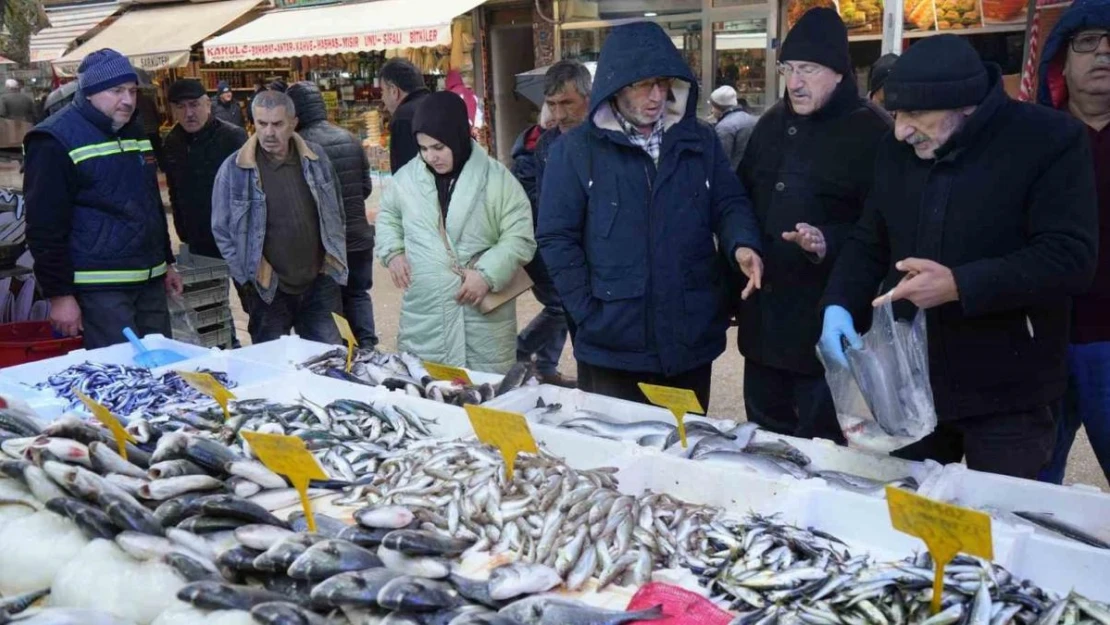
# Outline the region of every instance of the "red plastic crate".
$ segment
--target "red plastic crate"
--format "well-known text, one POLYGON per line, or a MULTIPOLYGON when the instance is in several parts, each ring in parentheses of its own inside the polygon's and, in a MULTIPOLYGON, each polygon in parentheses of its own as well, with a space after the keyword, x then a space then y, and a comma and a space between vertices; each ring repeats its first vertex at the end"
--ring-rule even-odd
POLYGON ((35 321, 0 324, 0 367, 7 367, 64 355, 83 346, 82 337, 70 338, 56 338, 48 321, 35 321))

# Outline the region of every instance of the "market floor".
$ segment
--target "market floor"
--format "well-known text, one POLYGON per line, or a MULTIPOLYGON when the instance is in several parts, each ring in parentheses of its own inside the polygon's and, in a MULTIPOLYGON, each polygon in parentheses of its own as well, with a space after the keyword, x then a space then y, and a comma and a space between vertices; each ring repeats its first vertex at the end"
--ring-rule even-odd
MULTIPOLYGON (((736 348, 736 328, 729 330, 727 351, 714 363, 710 415, 740 419, 745 417, 743 398, 743 359, 736 348)), ((383 350, 394 350, 396 346, 401 299, 401 292, 393 286, 387 270, 376 262, 375 267, 374 286, 371 292, 374 304, 376 325, 383 350)), ((1108 491, 1110 487, 1095 458, 1084 431, 1080 431, 1070 455, 1066 479, 1067 484, 1089 484, 1108 491)), ((531 294, 527 293, 518 299, 518 324, 523 328, 542 308, 531 294)), ((238 335, 241 341, 250 342, 246 330, 247 320, 233 291, 233 307, 238 335)), ((561 359, 560 371, 574 376, 576 368, 569 340, 561 359)), ((376 211, 377 190, 368 202, 368 214, 372 218, 376 211)))

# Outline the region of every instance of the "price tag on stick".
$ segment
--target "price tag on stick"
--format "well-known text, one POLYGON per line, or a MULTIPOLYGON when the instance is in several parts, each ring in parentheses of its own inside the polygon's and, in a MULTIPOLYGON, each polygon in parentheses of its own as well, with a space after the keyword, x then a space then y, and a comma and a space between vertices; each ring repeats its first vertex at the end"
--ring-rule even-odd
POLYGON ((205 373, 185 371, 177 371, 176 373, 181 376, 183 380, 195 389, 215 400, 221 407, 224 413, 225 421, 230 418, 229 406, 228 402, 232 399, 236 399, 235 395, 225 387, 209 373, 205 373))
POLYGON ((649 401, 653 404, 670 410, 675 417, 682 447, 687 448, 687 439, 684 418, 687 413, 704 414, 705 411, 695 393, 688 389, 682 389, 643 383, 639 383, 639 387, 649 401))
POLYGON ((430 362, 424 362, 424 366, 428 373, 430 375, 437 380, 448 381, 452 382, 459 381, 466 385, 471 385, 473 384, 466 370, 461 368, 430 362))
POLYGON ((311 480, 325 480, 329 477, 316 459, 307 449, 303 440, 294 436, 243 431, 242 435, 248 441, 254 453, 269 469, 288 478, 299 494, 307 522, 309 532, 316 532, 316 526, 310 502, 308 498, 308 487, 311 480))
POLYGON ((358 346, 358 342, 354 335, 349 323, 347 319, 341 315, 333 312, 332 316, 342 338, 346 340, 348 347, 348 352, 345 371, 349 373, 351 371, 354 352, 355 347, 358 346))
POLYGON ((516 455, 520 452, 538 453, 538 449, 526 420, 522 414, 497 410, 475 405, 466 405, 465 409, 470 419, 472 426, 480 441, 495 446, 500 450, 505 462, 507 479, 512 480, 516 455))
POLYGON ((935 501, 899 488, 887 486, 886 493, 891 521, 894 528, 924 541, 936 566, 933 592, 932 613, 936 614, 940 610, 943 587, 944 568, 958 553, 963 552, 989 560, 993 559, 993 548, 990 516, 985 513, 935 501))
POLYGON ((97 420, 111 431, 116 441, 119 455, 125 460, 127 459, 126 443, 129 442, 135 443, 137 441, 126 430, 122 425, 117 417, 110 412, 107 408, 79 391, 75 391, 77 396, 80 400, 90 411, 97 420))

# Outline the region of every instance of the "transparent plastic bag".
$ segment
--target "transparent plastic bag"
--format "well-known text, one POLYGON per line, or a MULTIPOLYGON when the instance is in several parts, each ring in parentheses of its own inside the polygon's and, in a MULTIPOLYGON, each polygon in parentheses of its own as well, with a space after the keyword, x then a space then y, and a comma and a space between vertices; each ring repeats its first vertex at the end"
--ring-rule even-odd
POLYGON ((195 345, 202 345, 200 336, 193 324, 189 313, 191 312, 181 296, 167 295, 167 304, 171 319, 172 339, 195 345))
POLYGON ((911 322, 895 320, 889 299, 882 306, 874 310, 871 330, 863 335, 863 349, 845 348, 848 367, 820 356, 826 369, 826 377, 835 405, 840 426, 850 445, 886 454, 915 442, 934 431, 937 422, 929 376, 925 314, 919 311, 911 322))

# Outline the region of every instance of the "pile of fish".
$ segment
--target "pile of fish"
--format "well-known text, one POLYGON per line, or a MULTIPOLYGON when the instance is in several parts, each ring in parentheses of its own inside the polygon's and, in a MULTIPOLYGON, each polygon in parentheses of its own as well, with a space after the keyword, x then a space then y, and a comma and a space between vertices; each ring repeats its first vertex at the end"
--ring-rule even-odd
MULTIPOLYGON (((14 575, 33 585, 30 590, 0 586, 10 596, 0 600, 0 622, 41 623, 151 623, 161 614, 184 606, 204 614, 237 612, 264 625, 364 622, 513 625, 614 624, 662 617, 658 609, 630 613, 594 609, 577 602, 539 595, 563 582, 549 567, 521 562, 496 568, 487 579, 470 579, 455 572, 451 562, 468 549, 479 547, 478 540, 452 536, 425 527, 412 508, 374 505, 357 510, 352 525, 318 512, 316 533, 308 533, 306 519, 298 512, 283 520, 273 513, 297 501, 278 475, 215 440, 179 431, 162 433, 152 452, 133 446, 125 460, 104 442, 108 432, 70 417, 43 430, 21 415, 2 412, 5 433, 25 435, 5 438, 0 445, 6 459, 0 460, 0 507, 24 507, 30 516, 0 524, 0 582, 14 575), (15 549, 38 550, 48 541, 72 544, 74 532, 84 537, 65 553, 37 564, 45 573, 20 570, 29 554, 15 549), (229 482, 237 477, 274 490, 240 497, 229 482), (54 605, 40 612, 25 609, 42 599, 54 605)), ((473 445, 498 472, 504 469, 493 452, 473 445)), ((612 477, 600 471, 592 476, 608 485, 612 477)), ((533 470, 523 458, 518 473, 533 470)), ((433 472, 445 466, 433 462, 433 472)))
MULTIPOLYGON (((156 411, 176 403, 201 401, 207 397, 186 383, 176 372, 169 372, 156 376, 147 369, 122 365, 87 362, 71 366, 51 376, 35 388, 52 390, 57 396, 71 401, 70 409, 81 404, 75 392, 80 392, 103 405, 116 414, 126 416, 138 411, 156 411)), ((235 385, 224 372, 201 370, 197 373, 208 373, 228 389, 235 385)))
POLYGON ((401 505, 412 509, 423 526, 436 529, 455 539, 475 542, 473 550, 520 554, 522 562, 542 565, 550 580, 577 591, 596 575, 599 589, 616 582, 638 585, 648 582, 655 567, 679 567, 688 561, 705 539, 708 522, 719 515, 718 509, 684 503, 666 494, 647 492, 637 496, 618 492, 614 469, 577 470, 542 452, 538 455, 519 454, 512 479, 506 480, 503 463, 498 451, 473 441, 442 442, 430 441, 411 445, 408 450, 380 463, 373 481, 354 490, 375 505, 401 505))
POLYGON ((397 354, 382 352, 375 349, 357 349, 352 361, 351 372, 346 372, 347 349, 339 348, 311 358, 300 364, 299 368, 307 369, 315 374, 371 386, 383 386, 392 390, 402 390, 412 395, 452 405, 480 404, 524 385, 535 377, 533 362, 520 362, 514 365, 497 386, 485 383, 479 385, 467 384, 460 380, 437 380, 429 374, 420 358, 410 353, 397 354))
POLYGON ((129 431, 143 442, 151 439, 153 433, 168 431, 196 431, 230 446, 241 447, 245 455, 251 455, 249 443, 240 435, 244 430, 295 436, 305 441, 306 446, 334 479, 355 482, 363 476, 373 472, 379 459, 415 440, 422 440, 431 436, 428 426, 435 423, 404 408, 380 400, 371 403, 350 399, 339 399, 322 407, 302 397, 296 404, 277 403, 264 399, 239 400, 230 404, 231 417, 225 422, 223 410, 217 406, 171 410, 144 420, 134 419, 128 424, 129 431))
POLYGON ((728 421, 718 424, 695 420, 686 420, 687 447, 681 447, 679 433, 675 423, 655 420, 622 421, 594 411, 577 409, 568 417, 559 404, 544 405, 541 400, 538 406, 525 415, 529 421, 584 433, 597 437, 631 442, 690 459, 724 464, 769 477, 788 475, 797 479, 821 478, 833 487, 873 496, 884 496, 887 484, 916 491, 919 483, 911 476, 884 482, 840 471, 819 469, 806 454, 782 439, 768 442, 753 441, 758 426, 750 422, 738 423, 728 421))

